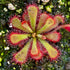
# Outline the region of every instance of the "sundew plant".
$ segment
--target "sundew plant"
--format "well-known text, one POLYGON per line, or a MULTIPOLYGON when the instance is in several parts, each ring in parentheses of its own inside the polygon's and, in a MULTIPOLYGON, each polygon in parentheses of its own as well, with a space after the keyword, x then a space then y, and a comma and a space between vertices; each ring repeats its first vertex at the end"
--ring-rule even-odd
POLYGON ((13 54, 13 61, 15 61, 17 63, 22 64, 26 62, 27 62, 28 57, 30 57, 34 59, 35 60, 39 60, 43 58, 43 56, 49 56, 50 60, 55 60, 59 57, 61 53, 56 47, 51 45, 49 42, 49 41, 55 43, 60 41, 61 37, 61 36, 60 32, 56 31, 62 28, 65 29, 70 32, 70 24, 64 24, 64 17, 60 16, 62 15, 57 15, 53 16, 55 15, 52 16, 46 13, 40 13, 39 15, 39 11, 38 7, 33 4, 28 6, 27 7, 27 8, 25 12, 23 14, 21 19, 17 16, 16 15, 12 17, 11 16, 10 23, 11 25, 12 23, 12 28, 13 28, 7 35, 7 43, 10 45, 15 46, 13 47, 20 46, 23 48, 18 52, 13 54))
POLYGON ((0 3, 0 70, 70 70, 70 1, 68 0, 17 0, 19 1, 13 0, 1 0, 0 3))

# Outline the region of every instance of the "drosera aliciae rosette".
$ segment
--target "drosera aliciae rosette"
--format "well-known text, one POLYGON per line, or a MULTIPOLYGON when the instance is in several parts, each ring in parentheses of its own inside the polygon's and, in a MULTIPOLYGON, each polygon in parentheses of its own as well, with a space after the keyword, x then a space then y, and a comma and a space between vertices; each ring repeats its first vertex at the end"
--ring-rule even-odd
POLYGON ((22 41, 23 46, 22 44, 22 49, 20 51, 13 55, 13 61, 15 61, 17 63, 22 64, 26 62, 28 58, 29 57, 30 57, 35 60, 39 60, 43 58, 44 54, 49 54, 45 56, 49 56, 50 60, 56 60, 60 55, 60 51, 56 48, 50 44, 50 42, 54 43, 54 44, 60 41, 61 37, 61 36, 60 32, 56 31, 62 28, 65 29, 70 32, 70 24, 64 24, 64 18, 60 15, 58 15, 52 16, 46 13, 43 13, 39 14, 39 10, 37 6, 33 4, 28 6, 27 7, 27 8, 25 12, 24 12, 22 16, 22 20, 19 19, 19 17, 15 16, 11 18, 10 22, 12 25, 12 30, 13 28, 12 32, 10 32, 7 36, 7 41, 9 45, 10 45, 10 44, 14 46, 18 45, 18 47, 21 43, 22 41), (14 30, 15 28, 16 32, 14 30), (28 41, 25 41, 26 39, 28 41), (60 24, 61 23, 63 24, 60 24), (25 45, 24 43, 25 42, 25 45))

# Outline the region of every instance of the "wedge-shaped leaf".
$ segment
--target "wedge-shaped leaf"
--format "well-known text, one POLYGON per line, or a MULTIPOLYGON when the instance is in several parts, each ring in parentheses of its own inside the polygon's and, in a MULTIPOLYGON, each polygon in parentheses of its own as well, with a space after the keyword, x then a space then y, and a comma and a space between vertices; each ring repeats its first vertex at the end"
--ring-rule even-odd
POLYGON ((57 14, 54 18, 54 20, 55 24, 51 26, 51 27, 46 30, 47 31, 49 31, 57 27, 60 23, 64 23, 64 18, 62 16, 58 15, 57 14))
POLYGON ((27 30, 28 32, 33 33, 32 29, 30 27, 26 21, 23 21, 22 24, 23 28, 27 30))
POLYGON ((29 41, 19 52, 15 54, 13 59, 14 59, 15 62, 21 64, 26 62, 28 56, 29 50, 31 43, 32 40, 29 40, 29 41))
POLYGON ((11 32, 9 36, 9 40, 13 45, 17 45, 18 44, 22 41, 28 39, 30 36, 30 34, 21 34, 13 32, 11 32))
POLYGON ((40 49, 40 46, 37 39, 35 38, 33 38, 31 51, 30 52, 32 58, 36 60, 40 60, 42 58, 43 54, 40 49))
POLYGON ((40 39, 39 40, 46 49, 51 60, 55 60, 59 55, 59 50, 58 52, 56 48, 55 50, 54 46, 53 48, 52 45, 50 45, 47 41, 40 39))
POLYGON ((27 30, 23 28, 20 20, 18 17, 14 16, 11 20, 11 22, 13 26, 14 27, 21 30, 25 32, 29 32, 27 30))
POLYGON ((54 43, 59 42, 61 37, 59 36, 61 36, 60 33, 56 32, 51 32, 45 35, 48 40, 54 42, 54 43))
POLYGON ((44 24, 46 21, 46 19, 50 16, 48 14, 44 13, 40 15, 39 24, 38 22, 37 30, 41 28, 44 24))
POLYGON ((27 9, 30 22, 30 24, 33 30, 35 31, 36 24, 37 14, 38 12, 38 8, 36 6, 32 5, 30 5, 30 7, 29 5, 27 9))
POLYGON ((66 25, 57 26, 59 27, 55 28, 56 29, 51 32, 54 32, 62 28, 62 29, 66 29, 69 33, 70 31, 70 24, 64 24, 66 25))
POLYGON ((33 38, 33 41, 31 51, 31 56, 38 55, 39 53, 38 47, 37 44, 36 38, 33 38))
POLYGON ((46 32, 49 27, 50 29, 50 26, 53 26, 54 22, 54 21, 50 16, 46 21, 42 28, 37 31, 37 33, 39 33, 46 32))
POLYGON ((54 20, 57 24, 62 23, 64 23, 64 18, 62 16, 58 15, 57 14, 54 18, 54 20))

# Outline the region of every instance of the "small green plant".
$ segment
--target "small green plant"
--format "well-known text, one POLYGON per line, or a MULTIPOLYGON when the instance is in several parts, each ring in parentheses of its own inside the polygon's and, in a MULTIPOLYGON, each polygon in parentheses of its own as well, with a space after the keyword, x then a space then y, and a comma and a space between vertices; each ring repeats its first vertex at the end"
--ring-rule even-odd
POLYGON ((39 60, 43 58, 43 56, 49 56, 50 60, 56 60, 60 55, 60 51, 56 48, 51 45, 50 42, 55 43, 60 41, 61 37, 61 36, 60 32, 57 32, 57 30, 59 30, 61 28, 65 29, 70 32, 70 24, 65 24, 64 26, 64 17, 63 17, 60 15, 52 16, 46 13, 38 13, 40 12, 37 6, 33 4, 34 5, 31 5, 27 6, 27 8, 25 12, 23 13, 22 17, 16 16, 16 15, 10 19, 10 24, 12 24, 12 28, 13 30, 7 34, 7 43, 10 45, 15 47, 18 46, 21 48, 23 48, 18 52, 13 54, 13 61, 15 61, 17 63, 22 64, 26 62, 28 58, 29 57, 30 57, 36 60, 39 60))

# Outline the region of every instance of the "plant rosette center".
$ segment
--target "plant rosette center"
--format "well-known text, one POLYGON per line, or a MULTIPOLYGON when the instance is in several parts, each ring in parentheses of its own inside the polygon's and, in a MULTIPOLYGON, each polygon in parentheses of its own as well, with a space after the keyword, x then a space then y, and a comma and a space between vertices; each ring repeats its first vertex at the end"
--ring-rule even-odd
POLYGON ((38 7, 32 4, 32 5, 27 6, 27 8, 25 12, 23 14, 21 19, 17 16, 16 15, 12 17, 11 16, 10 23, 12 24, 12 28, 11 33, 10 31, 7 35, 7 43, 10 45, 15 47, 18 46, 21 48, 22 46, 22 49, 16 53, 14 54, 13 55, 13 61, 15 61, 17 63, 22 64, 26 62, 27 62, 28 57, 30 57, 35 60, 41 60, 45 54, 46 57, 47 56, 49 56, 47 57, 51 59, 49 60, 55 60, 60 56, 60 52, 56 47, 51 45, 50 42, 54 43, 54 44, 60 41, 61 37, 61 36, 60 32, 56 31, 62 28, 65 29, 70 32, 70 24, 64 24, 65 23, 64 18, 60 15, 58 15, 52 16, 48 14, 43 12, 43 13, 40 14, 39 11, 40 11, 38 7), (62 24, 60 24, 61 22, 62 24))
POLYGON ((35 38, 37 34, 36 33, 32 33, 32 37, 35 38))

